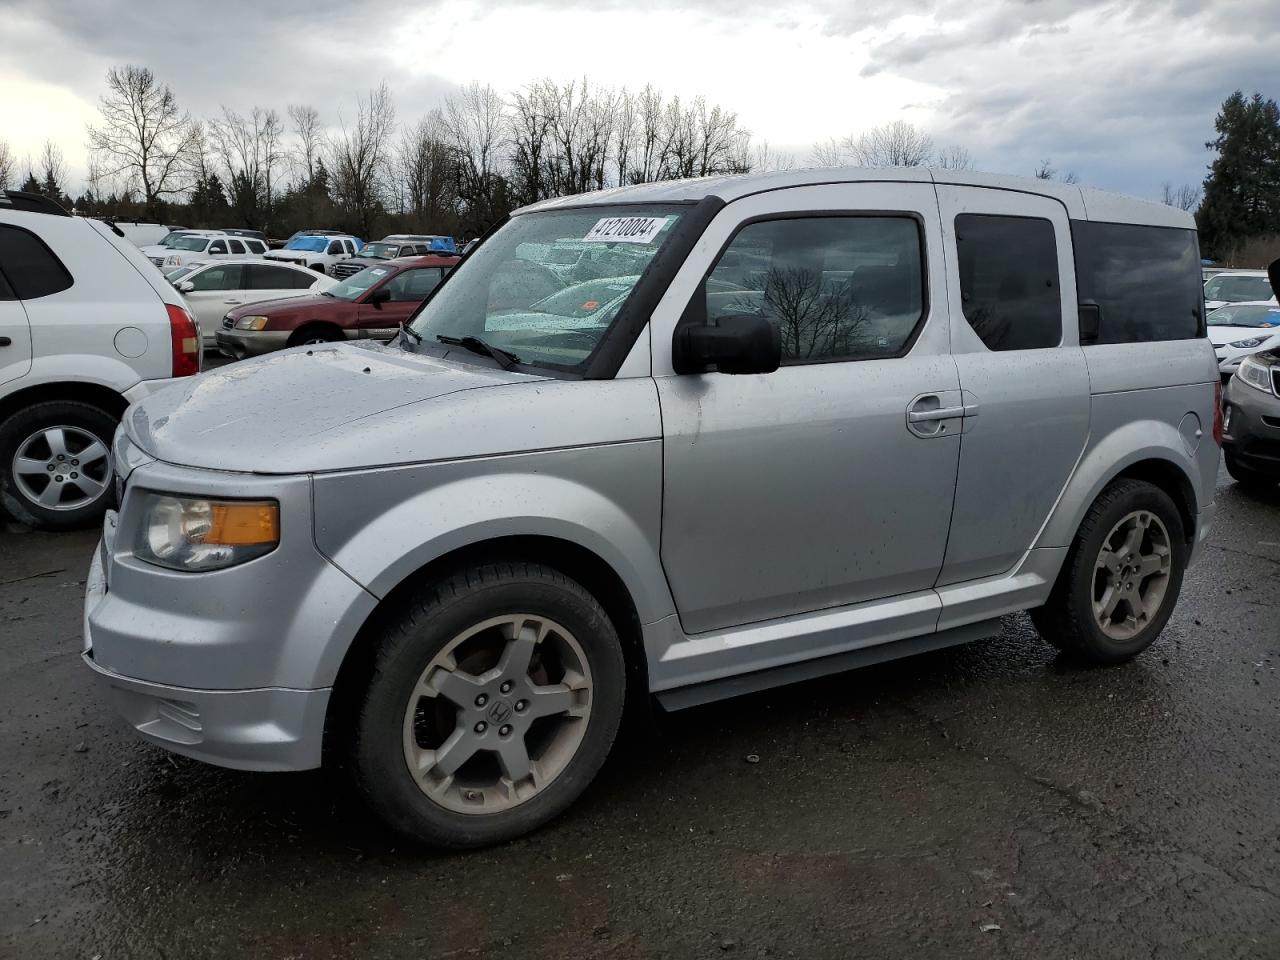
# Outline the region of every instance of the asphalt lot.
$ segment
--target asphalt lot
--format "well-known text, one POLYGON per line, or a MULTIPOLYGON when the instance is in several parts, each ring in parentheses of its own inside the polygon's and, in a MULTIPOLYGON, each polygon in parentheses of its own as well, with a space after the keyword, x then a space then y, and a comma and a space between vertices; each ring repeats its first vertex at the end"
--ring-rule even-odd
POLYGON ((376 824, 331 774, 237 774, 171 756, 135 740, 102 702, 79 658, 81 591, 96 533, 48 535, 0 525, 0 956, 21 958, 604 957, 1276 957, 1280 945, 1280 494, 1267 499, 1242 492, 1222 475, 1214 543, 1188 577, 1182 600, 1161 640, 1135 663, 1107 670, 1080 670, 1062 663, 1018 616, 994 640, 663 717, 626 738, 598 782, 567 816, 532 837, 487 852, 445 856, 407 846, 376 824))

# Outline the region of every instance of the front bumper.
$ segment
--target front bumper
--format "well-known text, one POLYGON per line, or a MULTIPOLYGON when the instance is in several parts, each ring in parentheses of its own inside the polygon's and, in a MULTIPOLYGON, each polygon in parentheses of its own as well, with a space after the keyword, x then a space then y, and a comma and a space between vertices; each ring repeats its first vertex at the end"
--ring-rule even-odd
POLYGON ((1241 383, 1238 378, 1233 378, 1228 385, 1224 400, 1229 414, 1223 440, 1224 451, 1246 468, 1280 479, 1280 398, 1241 383))
POLYGON ((282 349, 287 346, 291 331, 252 331, 218 330, 215 335, 217 347, 222 354, 237 359, 243 359, 250 356, 255 356, 282 349))
POLYGON ((206 690, 153 683, 120 675, 98 664, 94 658, 91 612, 108 595, 100 550, 96 552, 87 579, 83 660, 109 695, 114 707, 136 732, 151 743, 206 762, 238 769, 266 771, 305 770, 320 766, 325 716, 331 689, 305 690, 282 688, 266 688, 235 690, 206 690))
POLYGON ((165 748, 219 765, 256 770, 304 770, 320 764, 325 714, 342 659, 377 600, 318 552, 311 527, 310 482, 308 477, 271 477, 197 470, 151 461, 128 472, 120 514, 109 510, 85 586, 84 658, 129 724, 145 738, 165 748), (280 503, 281 543, 272 553, 230 568, 193 574, 168 570, 139 561, 133 554, 132 541, 143 488, 177 494, 247 499, 272 498, 280 503))

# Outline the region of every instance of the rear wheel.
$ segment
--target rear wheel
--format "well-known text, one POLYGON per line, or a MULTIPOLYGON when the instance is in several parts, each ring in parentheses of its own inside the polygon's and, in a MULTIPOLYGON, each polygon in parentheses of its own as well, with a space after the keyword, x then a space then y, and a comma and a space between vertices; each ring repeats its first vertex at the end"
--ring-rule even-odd
POLYGON ((1135 480, 1118 480, 1105 489, 1086 515, 1047 603, 1030 614, 1041 635, 1056 647, 1088 663, 1109 664, 1130 660, 1153 642, 1168 620, 1179 594, 1188 553, 1181 515, 1168 494, 1153 485, 1135 480))
POLYGON ((602 608, 583 587, 552 569, 534 564, 506 563, 477 566, 434 584, 395 610, 384 624, 384 638, 356 716, 352 763, 356 783, 372 807, 394 828, 432 845, 460 848, 496 843, 530 831, 563 811, 592 780, 608 754, 620 722, 625 690, 623 659, 616 632, 602 608))
POLYGON ((16 413, 0 424, 0 500, 14 518, 29 525, 50 530, 72 529, 99 521, 111 500, 113 475, 109 448, 119 420, 100 408, 76 401, 53 401, 34 405, 16 413))

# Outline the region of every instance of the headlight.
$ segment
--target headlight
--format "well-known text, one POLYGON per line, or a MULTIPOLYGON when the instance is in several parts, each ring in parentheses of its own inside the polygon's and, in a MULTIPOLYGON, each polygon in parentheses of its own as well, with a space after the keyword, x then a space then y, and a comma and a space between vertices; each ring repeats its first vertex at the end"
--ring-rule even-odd
POLYGON ((170 255, 166 257, 165 262, 166 266, 177 266, 181 265, 181 258, 177 255, 170 255))
POLYGON ((1236 373, 1241 382, 1267 393, 1272 393, 1271 374, 1269 368, 1250 357, 1246 357, 1242 362, 1236 373))
POLYGON ((260 331, 264 329, 269 319, 265 316, 251 315, 242 317, 235 322, 235 329, 241 330, 260 331))
POLYGON ((143 491, 139 493, 141 516, 134 552, 139 559, 166 568, 183 571, 203 571, 229 567, 265 555, 279 544, 279 504, 275 501, 219 500, 173 496, 143 491))
POLYGON ((1234 348, 1250 348, 1258 346, 1264 343, 1268 338, 1264 336, 1259 338, 1251 338, 1231 343, 1227 346, 1234 348))

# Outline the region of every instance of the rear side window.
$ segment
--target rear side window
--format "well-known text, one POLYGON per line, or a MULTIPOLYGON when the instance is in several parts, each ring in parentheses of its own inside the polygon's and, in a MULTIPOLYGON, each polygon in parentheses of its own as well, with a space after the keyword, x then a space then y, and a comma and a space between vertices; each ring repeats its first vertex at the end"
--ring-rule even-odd
POLYGON ((1071 221, 1079 299, 1082 305, 1096 304, 1100 307, 1099 334, 1094 343, 1124 343, 1192 339, 1203 336, 1203 291, 1197 237, 1193 230, 1085 221, 1071 221))
POLYGON ((923 256, 918 223, 908 216, 845 216, 770 220, 746 224, 732 239, 704 283, 708 320, 736 314, 761 314, 780 329, 784 365, 894 357, 906 350, 924 315, 923 256))
POLYGON ((266 252, 268 248, 266 244, 259 240, 248 239, 244 242, 251 252, 261 254, 266 252))
MULTIPOLYGON (((0 225, 0 270, 17 299, 30 300, 54 294, 72 287, 73 279, 62 263, 36 235, 26 230, 8 225, 0 225)), ((4 297, 3 286, 0 286, 0 297, 4 297)))
POLYGON ((1052 222, 1043 219, 987 215, 962 214, 955 219, 962 310, 967 321, 990 351, 1000 351, 1056 347, 1062 340, 1062 309, 1055 236, 1052 222))
POLYGON ((290 271, 292 277, 291 286, 295 289, 311 289, 319 279, 324 275, 316 271, 299 269, 290 271))
POLYGON ((243 242, 233 239, 228 241, 232 253, 243 254, 247 252, 243 242))
MULTIPOLYGON (((301 272, 284 267, 269 266, 262 264, 250 264, 248 268, 248 279, 247 288, 259 290, 290 289, 295 289, 295 279, 301 272)), ((311 278, 302 277, 309 282, 313 282, 311 278)))

